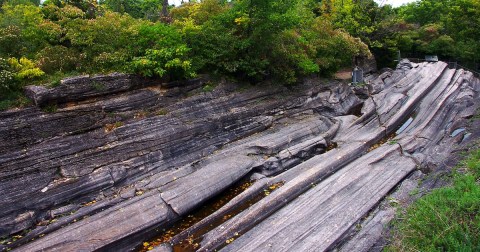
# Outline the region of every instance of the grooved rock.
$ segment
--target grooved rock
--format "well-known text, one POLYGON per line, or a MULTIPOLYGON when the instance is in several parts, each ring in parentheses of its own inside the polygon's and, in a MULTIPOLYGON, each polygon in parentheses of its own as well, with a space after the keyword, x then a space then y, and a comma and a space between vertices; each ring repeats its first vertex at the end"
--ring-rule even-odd
MULTIPOLYGON (((477 110, 480 81, 469 72, 448 69, 444 62, 415 64, 403 60, 395 70, 389 70, 370 81, 368 88, 361 89, 338 83, 312 78, 290 89, 268 84, 243 90, 234 84, 221 81, 211 93, 202 89, 206 79, 160 84, 120 74, 64 80, 57 88, 28 87, 28 91, 39 106, 56 101, 57 109, 48 113, 37 107, 0 113, 0 190, 4 193, 0 200, 0 236, 22 235, 6 246, 20 251, 90 251, 99 250, 122 251, 131 250, 183 218, 245 181, 250 185, 227 201, 219 198, 222 204, 208 215, 175 234, 169 243, 156 247, 155 251, 171 251, 185 240, 197 241, 196 251, 224 250, 229 251, 317 251, 328 250, 373 232, 364 231, 355 236, 355 226, 366 216, 399 184, 418 169, 425 171, 433 169, 447 157, 455 144, 461 142, 470 133, 463 127, 477 110), (94 82, 104 83, 105 89, 91 88, 94 82)), ((380 215, 374 220, 384 221, 380 215)))

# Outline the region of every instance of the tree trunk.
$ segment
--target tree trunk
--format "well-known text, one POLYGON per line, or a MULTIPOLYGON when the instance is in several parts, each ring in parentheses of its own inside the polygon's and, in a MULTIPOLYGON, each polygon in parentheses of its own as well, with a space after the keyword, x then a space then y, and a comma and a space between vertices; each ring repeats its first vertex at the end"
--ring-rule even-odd
POLYGON ((163 0, 162 4, 162 8, 160 17, 162 22, 166 22, 167 24, 168 20, 168 0, 163 0))

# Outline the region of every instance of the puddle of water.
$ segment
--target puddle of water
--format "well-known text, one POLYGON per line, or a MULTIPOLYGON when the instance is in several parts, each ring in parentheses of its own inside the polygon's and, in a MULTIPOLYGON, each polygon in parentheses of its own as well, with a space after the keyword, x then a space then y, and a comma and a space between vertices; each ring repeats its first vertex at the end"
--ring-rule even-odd
POLYGON ((466 130, 465 128, 460 128, 455 130, 451 133, 451 135, 449 136, 454 137, 458 136, 458 135, 466 130))
POLYGON ((462 140, 461 143, 462 143, 468 139, 472 134, 473 133, 468 133, 464 135, 462 140))
POLYGON ((411 117, 394 133, 398 135, 400 134, 408 128, 413 121, 414 119, 415 118, 411 117))

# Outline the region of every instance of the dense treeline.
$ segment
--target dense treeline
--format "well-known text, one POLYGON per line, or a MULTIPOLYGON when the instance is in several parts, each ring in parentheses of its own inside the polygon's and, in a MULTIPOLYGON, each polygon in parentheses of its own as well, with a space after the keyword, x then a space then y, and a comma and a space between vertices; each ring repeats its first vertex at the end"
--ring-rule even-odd
POLYGON ((295 83, 299 77, 311 74, 329 75, 342 67, 351 65, 353 56, 369 56, 372 51, 382 67, 392 65, 400 49, 404 55, 437 54, 444 58, 458 59, 467 64, 475 65, 479 51, 479 2, 475 0, 424 0, 396 9, 386 6, 380 6, 372 0, 212 0, 190 1, 178 7, 168 6, 168 0, 47 0, 41 6, 39 0, 0 0, 2 5, 0 15, 0 107, 7 107, 18 97, 22 86, 31 82, 52 83, 63 76, 85 73, 100 73, 116 71, 138 73, 147 76, 171 79, 189 78, 204 72, 231 76, 253 82, 275 78, 281 83, 295 83))
POLYGON ((413 43, 405 43, 405 50, 422 50, 428 53, 437 53, 444 57, 458 58, 467 62, 472 61, 477 61, 480 53, 480 31, 479 27, 480 21, 480 1, 470 0, 457 1, 447 0, 425 0, 416 5, 411 4, 406 6, 400 10, 401 16, 407 21, 418 25, 420 29, 412 36, 413 43), (415 43, 415 38, 420 38, 421 43, 415 43))
POLYGON ((38 7, 38 2, 25 0, 10 0, 3 3, 0 18, 0 70, 2 74, 0 81, 3 101, 7 95, 16 96, 22 86, 36 79, 47 81, 69 74, 120 71, 172 79, 189 78, 203 72, 223 74, 255 82, 274 77, 284 83, 294 83, 300 76, 315 73, 328 75, 344 65, 349 65, 354 55, 370 55, 366 45, 343 30, 336 28, 330 20, 317 15, 311 7, 315 2, 310 0, 280 1, 269 0, 261 1, 239 0, 232 1, 208 0, 187 3, 177 8, 170 7, 170 16, 161 18, 166 1, 154 0, 130 1, 108 0, 98 2, 94 0, 48 0, 38 7))
POLYGON ((372 0, 351 1, 347 0, 322 0, 319 9, 325 15, 327 11, 335 27, 344 29, 351 35, 359 38, 368 45, 370 50, 375 56, 380 66, 393 66, 400 50, 402 57, 417 57, 421 58, 427 55, 437 55, 443 60, 451 60, 458 61, 464 65, 473 69, 478 69, 480 50, 480 1, 476 0, 421 0, 393 9, 390 5, 379 6, 372 0))
POLYGON ((376 31, 376 37, 383 41, 383 45, 391 48, 400 50, 403 56, 420 57, 427 55, 437 55, 443 60, 450 60, 457 61, 470 68, 475 70, 479 68, 480 42, 480 1, 476 0, 422 0, 401 7, 395 10, 395 15, 391 15, 387 18, 381 21, 376 31))

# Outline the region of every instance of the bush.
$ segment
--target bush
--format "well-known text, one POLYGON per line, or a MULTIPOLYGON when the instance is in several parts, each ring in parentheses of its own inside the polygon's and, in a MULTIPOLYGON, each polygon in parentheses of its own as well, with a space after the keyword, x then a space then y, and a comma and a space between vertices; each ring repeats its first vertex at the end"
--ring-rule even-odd
POLYGON ((148 49, 145 54, 145 56, 135 58, 130 65, 131 70, 144 76, 151 77, 157 76, 158 77, 162 77, 168 74, 171 79, 189 78, 196 76, 192 69, 190 61, 185 59, 188 51, 188 49, 184 44, 179 46, 174 46, 169 48, 153 49, 148 49))
POLYGON ((21 81, 34 79, 42 76, 45 74, 40 68, 36 67, 34 63, 30 60, 24 57, 23 57, 19 60, 15 58, 11 58, 7 61, 15 73, 14 75, 16 80, 21 81))
POLYGON ((39 49, 43 48, 46 44, 41 30, 38 26, 43 20, 41 10, 38 6, 28 5, 12 5, 6 4, 2 6, 2 12, 0 16, 0 42, 0 56, 9 57, 20 57, 25 55, 29 57, 34 55, 39 49))
POLYGON ((7 59, 0 58, 0 110, 4 110, 16 106, 23 106, 29 103, 29 101, 23 94, 21 89, 25 83, 25 81, 37 78, 44 74, 39 68, 35 67, 34 63, 26 58, 22 58, 18 60, 14 58, 7 59))
POLYGON ((79 53, 74 50, 60 45, 56 46, 50 46, 46 47, 36 54, 36 58, 39 68, 46 73, 51 74, 57 72, 69 72, 75 70, 77 65, 82 61, 81 55, 77 54, 79 53))
POLYGON ((127 64, 127 60, 132 58, 134 52, 130 51, 138 38, 138 27, 147 21, 136 20, 129 16, 107 11, 103 16, 91 20, 81 19, 77 19, 71 20, 65 23, 66 31, 65 39, 71 43, 71 47, 77 50, 79 53, 84 55, 84 59, 79 66, 80 70, 92 72, 110 70, 119 70, 127 64), (91 63, 100 63, 100 66, 91 63))
POLYGON ((0 90, 2 90, 2 92, 6 92, 13 88, 14 86, 14 78, 15 76, 7 60, 2 58, 0 58, 0 90))
POLYGON ((133 72, 141 74, 150 77, 156 76, 161 77, 167 76, 171 79, 191 78, 196 75, 188 55, 190 50, 184 42, 179 32, 173 28, 163 24, 159 23, 157 24, 144 24, 139 27, 139 38, 134 46, 139 56, 135 57, 129 65, 128 69, 133 72))

